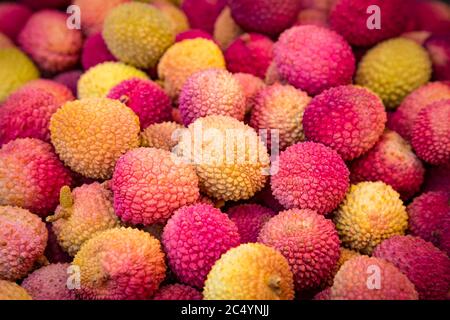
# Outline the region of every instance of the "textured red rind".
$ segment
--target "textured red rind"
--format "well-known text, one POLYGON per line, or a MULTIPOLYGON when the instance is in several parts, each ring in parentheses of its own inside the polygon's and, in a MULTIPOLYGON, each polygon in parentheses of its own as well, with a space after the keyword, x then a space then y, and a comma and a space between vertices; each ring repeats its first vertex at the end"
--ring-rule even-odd
POLYGON ((325 282, 332 273, 340 255, 340 243, 338 234, 332 221, 326 219, 312 210, 305 209, 303 210, 294 209, 279 213, 278 215, 270 219, 263 227, 258 238, 259 242, 275 248, 285 256, 288 261, 294 276, 294 282, 296 290, 299 291, 316 288, 325 282))
POLYGON ((394 236, 384 241, 376 247, 373 253, 375 257, 382 258, 392 263, 404 273, 411 281, 414 285, 421 299, 447 299, 450 286, 450 260, 448 256, 429 242, 417 237, 409 236, 394 236))
POLYGON ((333 150, 321 144, 310 142, 296 144, 288 148, 280 154, 279 160, 276 164, 279 168, 278 172, 271 177, 271 188, 276 199, 287 209, 295 208, 316 210, 319 214, 325 214, 330 212, 337 207, 344 197, 349 187, 349 171, 340 156, 333 150))
POLYGON ((280 37, 274 48, 274 59, 277 70, 281 77, 295 87, 306 91, 311 95, 316 95, 327 89, 337 86, 350 84, 355 70, 355 59, 351 47, 340 35, 335 32, 325 28, 311 25, 293 27, 285 31, 280 37))

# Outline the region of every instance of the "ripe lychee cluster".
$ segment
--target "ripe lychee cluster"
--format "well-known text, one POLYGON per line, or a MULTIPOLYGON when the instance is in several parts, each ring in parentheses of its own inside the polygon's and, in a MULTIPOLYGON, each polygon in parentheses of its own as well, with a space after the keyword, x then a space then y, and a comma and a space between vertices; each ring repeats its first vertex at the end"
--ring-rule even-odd
POLYGON ((0 2, 0 300, 145 300, 154 305, 156 300, 449 300, 450 281, 450 4, 440 0, 20 0, 0 2))

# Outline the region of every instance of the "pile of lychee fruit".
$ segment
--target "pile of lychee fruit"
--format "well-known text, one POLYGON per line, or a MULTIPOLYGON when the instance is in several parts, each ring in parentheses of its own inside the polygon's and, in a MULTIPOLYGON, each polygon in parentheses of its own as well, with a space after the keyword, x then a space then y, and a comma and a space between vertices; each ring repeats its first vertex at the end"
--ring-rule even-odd
POLYGON ((450 4, 434 0, 104 0, 23 0, 0 3, 0 300, 91 300, 95 299, 172 300, 449 300, 450 292, 450 4))

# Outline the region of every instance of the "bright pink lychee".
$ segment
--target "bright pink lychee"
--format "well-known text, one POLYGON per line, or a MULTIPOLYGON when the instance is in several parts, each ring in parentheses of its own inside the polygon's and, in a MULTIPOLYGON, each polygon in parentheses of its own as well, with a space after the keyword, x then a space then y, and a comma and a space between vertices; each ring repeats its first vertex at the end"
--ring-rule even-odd
POLYGON ((33 88, 19 90, 10 96, 0 109, 0 126, 2 129, 0 132, 0 146, 17 138, 37 138, 49 142, 50 138, 49 125, 51 116, 61 105, 51 93, 41 90, 33 88))
POLYGON ((72 182, 69 170, 65 168, 54 152, 53 147, 49 144, 37 139, 25 138, 27 139, 16 139, 2 146, 0 150, 0 205, 4 205, 19 206, 41 216, 45 217, 55 209, 59 202, 59 197, 60 189, 66 185, 70 186, 72 182))
POLYGON ((296 209, 284 211, 269 220, 263 227, 257 241, 272 247, 278 250, 285 256, 288 261, 294 276, 294 283, 297 291, 301 291, 318 287, 328 279, 334 270, 340 255, 340 243, 337 231, 332 221, 318 214, 314 210, 305 209, 301 210, 296 209))
POLYGON ((297 0, 229 0, 228 4, 231 10, 232 17, 238 25, 242 27, 245 31, 263 33, 271 36, 275 36, 293 24, 301 7, 301 1, 297 0))
POLYGON ((424 85, 415 90, 404 99, 396 111, 392 113, 388 120, 387 124, 390 129, 395 131, 401 135, 405 139, 410 142, 411 140, 411 132, 415 121, 420 111, 430 104, 444 99, 450 99, 450 83, 444 82, 431 82, 424 85))
POLYGON ((280 154, 278 161, 272 164, 274 170, 278 169, 277 173, 271 176, 271 188, 276 199, 287 209, 295 208, 316 210, 319 214, 325 214, 330 212, 337 207, 344 197, 349 187, 349 171, 341 157, 334 150, 318 143, 307 142, 296 144, 290 147, 280 154))
POLYGON ((409 229, 411 230, 411 234, 422 238, 427 241, 431 242, 436 246, 450 255, 450 247, 447 246, 450 242, 450 194, 443 192, 427 192, 415 198, 413 202, 407 206, 407 210, 409 218, 409 229))
POLYGON ((17 37, 33 13, 24 5, 11 2, 6 2, 4 3, 0 3, 0 32, 8 36, 11 40, 16 41, 17 37))
POLYGON ((171 120, 172 107, 171 102, 169 97, 162 88, 152 81, 134 78, 122 82, 113 88, 111 90, 108 95, 109 98, 119 100, 125 104, 130 108, 138 115, 142 130, 152 124, 158 123, 171 120))
POLYGON ((316 95, 327 89, 341 85, 351 84, 355 68, 355 59, 350 45, 339 34, 325 28, 311 25, 299 26, 289 29, 282 34, 274 47, 274 60, 278 71, 281 77, 297 88, 306 91, 311 95, 316 95))
POLYGON ((271 39, 265 36, 255 33, 250 33, 248 34, 244 34, 232 42, 226 50, 224 54, 228 70, 233 73, 248 73, 263 79, 270 64, 273 58, 273 43, 271 39))
POLYGON ((447 299, 450 286, 450 260, 448 256, 437 248, 432 244, 420 238, 411 236, 394 236, 382 242, 375 249, 372 256, 384 259, 392 263, 405 274, 414 285, 419 295, 420 299, 426 300, 447 299))
POLYGON ((236 225, 229 219, 227 215, 210 205, 199 204, 191 206, 183 207, 177 211, 168 222, 164 229, 162 241, 168 260, 169 265, 179 280, 184 283, 198 288, 202 288, 206 279, 207 275, 214 264, 220 257, 224 253, 230 249, 240 244, 240 237, 236 225))
POLYGON ((330 27, 344 37, 350 44, 358 46, 372 46, 386 39, 396 37, 406 30, 407 18, 407 8, 405 4, 408 1, 400 0, 391 0, 387 1, 381 0, 339 0, 331 11, 329 18, 330 27), (377 19, 381 14, 381 27, 377 29, 376 25, 377 19), (369 28, 367 24, 376 26, 369 28))
POLYGON ((423 183, 425 170, 421 162, 413 152, 411 146, 399 135, 396 132, 387 130, 373 148, 359 158, 353 161, 350 168, 352 184, 364 181, 382 181, 392 186, 401 195, 404 200, 408 199, 418 192, 422 183, 423 183))
POLYGON ((303 128, 307 139, 312 141, 321 143, 330 147, 338 152, 344 160, 350 160, 360 156, 374 146, 383 132, 387 119, 385 110, 382 101, 377 95, 365 88, 351 85, 332 88, 315 97, 306 108, 303 118, 303 128))
POLYGON ((412 145, 418 157, 427 162, 434 165, 441 165, 450 163, 450 99, 446 100, 441 100, 429 105, 419 113, 413 126, 412 133, 412 145))

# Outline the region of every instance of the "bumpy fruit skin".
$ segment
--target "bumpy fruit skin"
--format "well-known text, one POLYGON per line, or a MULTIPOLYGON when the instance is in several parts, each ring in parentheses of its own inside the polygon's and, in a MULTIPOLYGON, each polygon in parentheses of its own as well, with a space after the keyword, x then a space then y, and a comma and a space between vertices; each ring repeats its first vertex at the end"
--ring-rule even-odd
POLYGON ((412 145, 418 157, 427 162, 434 165, 442 165, 450 163, 450 99, 438 101, 429 105, 419 113, 413 126, 412 133, 412 145))
POLYGON ((80 267, 81 287, 76 293, 83 299, 94 300, 138 300, 147 299, 154 294, 165 277, 166 269, 164 258, 164 254, 161 250, 161 245, 159 241, 146 232, 130 228, 116 228, 101 232, 85 243, 77 254, 72 265, 80 267))
POLYGON ((227 215, 210 205, 200 204, 184 207, 176 211, 165 227, 162 236, 162 241, 168 260, 169 265, 172 270, 180 281, 189 285, 199 288, 203 288, 204 283, 208 274, 212 267, 221 256, 230 249, 240 244, 240 237, 236 225, 229 219, 227 215))
POLYGON ((120 5, 132 1, 130 0, 107 0, 109 1, 101 0, 74 0, 73 4, 79 7, 82 14, 81 24, 83 32, 88 36, 102 31, 103 24, 106 17, 110 12, 114 8, 120 5))
POLYGON ((412 203, 408 205, 407 210, 409 217, 409 228, 412 235, 420 237, 425 240, 433 243, 434 245, 450 255, 450 248, 448 245, 450 242, 450 194, 443 192, 434 192, 427 192, 415 198, 412 203))
POLYGON ((29 210, 41 216, 46 216, 50 212, 55 209, 58 203, 58 196, 60 188, 65 185, 71 185, 72 179, 69 170, 65 168, 54 152, 52 146, 49 144, 37 139, 26 138, 24 139, 17 139, 6 144, 0 149, 0 205, 9 205, 18 206, 29 210))
POLYGON ((84 70, 87 70, 99 64, 106 62, 113 61, 117 60, 111 53, 107 47, 105 42, 101 33, 97 33, 88 37, 85 41, 83 47, 81 58, 81 62, 84 70))
POLYGON ((171 119, 172 105, 169 97, 159 85, 149 80, 133 78, 122 82, 116 86, 112 88, 108 95, 108 98, 119 100, 129 107, 138 115, 142 130, 152 124, 163 122, 171 119))
POLYGON ((407 9, 403 0, 392 0, 388 1, 378 0, 339 0, 331 11, 329 19, 331 28, 343 36, 351 44, 357 46, 371 46, 376 44, 381 41, 398 36, 405 30, 407 21, 407 9), (377 11, 368 12, 368 8, 373 5, 378 7, 383 21, 381 28, 368 29, 367 24, 375 22, 368 18, 377 11))
POLYGON ((370 254, 376 246, 384 240, 396 235, 403 235, 408 226, 407 213, 399 194, 390 186, 382 182, 362 182, 357 184, 351 185, 349 192, 335 213, 334 219, 342 244, 346 247, 360 252, 366 254, 370 254))
POLYGON ((28 294, 26 290, 14 282, 12 282, 4 280, 0 280, 0 300, 32 300, 31 296, 28 294))
POLYGON ((289 29, 282 34, 274 47, 274 60, 278 71, 281 77, 297 88, 307 91, 311 95, 316 95, 327 89, 337 86, 350 84, 355 70, 355 59, 351 48, 347 42, 338 34, 328 29, 311 25, 299 26, 289 29))
POLYGON ((386 113, 382 102, 378 96, 369 90, 351 85, 332 88, 315 97, 306 108, 303 120, 303 124, 306 138, 312 141, 321 143, 330 147, 338 152, 344 160, 351 160, 360 156, 373 147, 383 133, 387 119, 386 113))
POLYGON ((273 36, 278 34, 293 24, 297 15, 301 8, 301 2, 296 0, 229 0, 228 4, 231 10, 232 17, 244 30, 267 34, 273 36))
POLYGON ((22 283, 22 287, 25 288, 34 300, 76 300, 76 296, 74 290, 70 290, 67 286, 68 278, 71 275, 68 273, 69 263, 65 263, 63 264, 51 264, 40 268, 27 276, 22 283))
POLYGON ((182 9, 188 18, 191 27, 200 29, 212 34, 215 21, 225 6, 227 2, 226 0, 183 0, 181 4, 182 9))
POLYGON ((91 68, 80 77, 77 87, 78 89, 78 96, 80 99, 89 98, 95 98, 106 97, 110 90, 115 86, 125 80, 128 80, 133 78, 148 79, 148 76, 142 71, 130 66, 117 62, 105 62, 91 68))
POLYGON ((238 205, 230 208, 227 212, 231 221, 233 221, 237 227, 240 235, 241 243, 257 242, 259 233, 261 229, 269 219, 276 215, 276 212, 270 209, 257 204, 244 204, 242 205, 238 205))
POLYGON ((9 96, 9 97, 0 109, 0 125, 2 129, 0 133, 0 146, 13 140, 19 138, 34 138, 46 141, 50 141, 49 123, 52 115, 60 106, 52 94, 37 89, 33 89, 23 90, 23 89, 9 96))
POLYGON ((274 249, 258 243, 251 243, 247 244, 243 244, 226 252, 215 264, 210 272, 206 281, 203 294, 205 300, 293 300, 294 296, 294 291, 293 276, 286 258, 280 253, 274 249))
POLYGON ((144 3, 131 2, 119 6, 111 10, 105 19, 102 34, 107 45, 112 54, 121 61, 139 68, 150 68, 154 67, 167 48, 172 45, 175 39, 175 35, 170 22, 159 10, 154 7, 144 3))
POLYGON ((68 167, 86 177, 97 179, 107 179, 111 177, 115 163, 121 155, 131 149, 138 147, 140 127, 138 118, 131 109, 118 101, 105 98, 93 98, 67 102, 52 116, 50 123, 51 140, 59 156, 68 167))
POLYGON ((242 88, 237 80, 228 71, 219 69, 211 69, 200 71, 192 75, 185 83, 180 94, 179 101, 179 108, 183 123, 187 126, 199 118, 214 115, 220 115, 232 117, 242 121, 245 115, 246 101, 242 88))
POLYGON ((49 124, 52 114, 64 103, 68 101, 75 100, 70 90, 65 86, 53 81, 44 79, 37 79, 29 82, 13 93, 9 97, 0 109, 0 127, 4 128, 0 134, 0 147, 1 145, 17 138, 37 138, 49 142, 50 140, 49 124))
POLYGON ((198 29, 190 29, 183 32, 181 32, 176 35, 175 42, 180 42, 184 40, 192 39, 201 38, 212 41, 214 41, 213 37, 208 33, 202 30, 198 29))
POLYGON ((8 3, 0 3, 0 32, 4 34, 14 41, 16 40, 16 38, 25 25, 28 20, 32 14, 31 10, 29 10, 26 6, 19 4, 10 2, 8 3))
POLYGON ((214 39, 219 45, 223 50, 226 50, 230 44, 242 34, 245 32, 238 26, 234 20, 231 15, 231 11, 227 5, 222 11, 218 17, 214 25, 214 30, 213 35, 214 39))
POLYGON ((53 95, 59 105, 61 105, 66 102, 74 100, 75 98, 71 91, 69 87, 65 86, 65 85, 52 80, 44 79, 36 79, 38 80, 33 80, 27 83, 21 87, 18 91, 21 91, 31 89, 35 89, 47 92, 53 95))
POLYGON ((247 200, 264 187, 269 171, 269 156, 265 146, 252 128, 233 118, 225 116, 210 116, 197 119, 187 130, 181 133, 180 142, 177 146, 177 153, 186 161, 195 165, 201 191, 210 197, 219 200, 230 201, 247 200))
POLYGON ((198 179, 193 166, 187 164, 168 151, 151 148, 138 148, 128 152, 117 161, 111 185, 114 195, 114 206, 116 214, 125 222, 135 225, 139 224, 148 225, 156 223, 165 222, 178 208, 195 203, 199 197, 198 179))
POLYGON ((386 130, 374 147, 361 157, 353 161, 350 167, 352 184, 364 181, 381 181, 392 186, 401 196, 405 200, 410 198, 418 192, 424 180, 425 170, 421 162, 414 153, 410 145, 396 132, 386 130))
POLYGON ((433 63, 433 74, 435 79, 444 81, 442 80, 450 81, 450 37, 447 33, 447 35, 433 35, 427 39, 424 45, 428 52, 433 63))
POLYGON ((332 300, 418 300, 418 294, 413 284, 405 275, 392 264, 382 259, 364 256, 360 256, 349 260, 339 270, 334 279, 334 283, 329 292, 329 298, 332 300), (376 280, 368 279, 371 276, 379 275, 379 283, 376 280), (373 285, 373 288, 367 285, 373 285))
POLYGON ((225 59, 227 64, 227 68, 230 72, 235 73, 242 72, 252 74, 260 78, 264 78, 267 70, 273 58, 273 41, 268 37, 255 33, 249 33, 240 36, 229 45, 225 52, 225 59))
POLYGON ((171 98, 176 99, 178 96, 184 84, 189 77, 196 72, 212 68, 225 69, 225 60, 219 47, 212 41, 200 38, 186 40, 176 43, 168 49, 162 57, 157 68, 159 78, 164 82, 164 88, 171 98))
POLYGON ((39 217, 33 214, 29 211, 18 207, 4 206, 0 206, 0 240, 2 244, 0 248, 0 279, 14 281, 25 277, 32 268, 35 262, 43 255, 47 241, 48 236, 46 227, 39 217))
POLYGON ((306 209, 295 209, 284 211, 269 220, 263 227, 257 241, 274 248, 284 255, 288 261, 294 276, 295 291, 299 291, 316 288, 326 281, 333 271, 336 264, 339 258, 339 250, 340 244, 338 234, 332 222, 312 210, 306 209))
POLYGON ((450 164, 445 165, 427 168, 426 172, 426 176, 423 191, 440 191, 450 193, 450 164))
POLYGON ((39 78, 39 71, 30 59, 21 51, 15 48, 5 48, 0 50, 0 77, 2 80, 0 83, 0 103, 3 103, 10 94, 29 81, 39 78))
POLYGON ((349 187, 349 172, 344 162, 335 151, 321 144, 310 142, 298 143, 288 148, 280 154, 278 165, 278 172, 271 177, 271 188, 276 199, 287 209, 297 208, 314 210, 321 214, 325 214, 330 212, 337 207, 344 197, 349 187))
POLYGON ((355 80, 357 84, 368 88, 380 96, 387 108, 394 109, 398 106, 407 95, 419 87, 428 82, 431 76, 431 62, 426 50, 412 40, 401 38, 395 38, 383 42, 374 47, 367 52, 359 63, 355 80))
POLYGON ((303 127, 302 123, 305 110, 311 99, 308 94, 289 85, 275 84, 260 90, 254 97, 252 101, 252 108, 250 121, 250 125, 257 130, 266 129, 271 131, 267 133, 268 147, 272 147, 271 136, 272 130, 278 130, 279 140, 278 146, 281 151, 292 145, 305 139, 303 131, 303 127))
POLYGON ((83 43, 82 34, 79 30, 67 28, 67 15, 63 13, 53 10, 45 10, 33 14, 22 30, 18 38, 18 42, 25 52, 30 55, 40 68, 42 70, 46 72, 53 73, 64 71, 69 69, 76 65, 79 59, 83 43))
POLYGON ((164 300, 168 301, 177 300, 202 300, 202 293, 196 289, 192 287, 186 285, 180 284, 170 284, 172 285, 167 285, 160 288, 157 293, 153 296, 152 300, 164 300))
POLYGON ((440 100, 450 99, 450 84, 445 82, 431 82, 420 87, 409 94, 402 102, 398 108, 388 119, 388 127, 401 135, 406 141, 411 141, 411 132, 418 114, 427 106, 440 100))
POLYGON ((78 70, 72 70, 74 71, 69 71, 61 73, 53 78, 53 80, 69 88, 74 96, 76 97, 77 95, 77 84, 79 79, 82 75, 82 71, 78 70))
POLYGON ((263 80, 257 77, 250 74, 244 73, 234 73, 233 76, 238 81, 242 88, 244 95, 246 99, 246 113, 250 112, 253 106, 253 99, 259 91, 265 87, 265 84, 263 80))
POLYGON ((425 300, 434 300, 438 299, 443 300, 447 299, 450 286, 450 260, 448 256, 429 242, 417 237, 409 236, 395 236, 384 241, 376 247, 373 253, 375 257, 384 259, 392 263, 410 279, 419 294, 420 299, 425 300))
POLYGON ((164 122, 151 125, 141 132, 141 146, 146 147, 161 149, 169 151, 172 151, 174 147, 178 144, 178 131, 184 129, 183 126, 174 122, 164 122))
POLYGON ((113 205, 113 196, 111 190, 106 186, 95 182, 91 184, 86 184, 76 188, 72 191, 67 187, 62 188, 60 194, 60 204, 57 208, 54 215, 47 217, 47 221, 52 222, 53 229, 62 248, 72 256, 78 252, 82 244, 91 238, 98 232, 120 226, 119 220, 114 212, 113 205))

